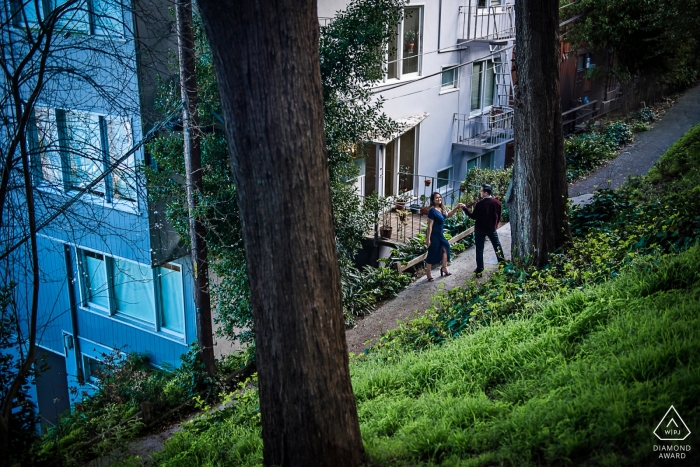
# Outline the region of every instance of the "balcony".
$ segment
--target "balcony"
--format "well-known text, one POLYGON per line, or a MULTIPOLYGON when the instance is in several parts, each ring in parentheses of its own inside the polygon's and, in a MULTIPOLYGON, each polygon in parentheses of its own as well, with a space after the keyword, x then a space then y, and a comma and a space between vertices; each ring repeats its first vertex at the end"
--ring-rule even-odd
POLYGON ((478 153, 488 151, 513 140, 514 136, 513 123, 514 110, 509 107, 493 107, 488 112, 478 115, 455 114, 453 120, 453 146, 458 149, 478 153))
POLYGON ((486 2, 482 0, 469 0, 468 5, 459 7, 458 39, 458 45, 463 45, 467 42, 480 41, 496 44, 503 44, 507 41, 515 38, 515 15, 514 4, 507 3, 496 5, 491 0, 491 6, 486 7, 486 2))

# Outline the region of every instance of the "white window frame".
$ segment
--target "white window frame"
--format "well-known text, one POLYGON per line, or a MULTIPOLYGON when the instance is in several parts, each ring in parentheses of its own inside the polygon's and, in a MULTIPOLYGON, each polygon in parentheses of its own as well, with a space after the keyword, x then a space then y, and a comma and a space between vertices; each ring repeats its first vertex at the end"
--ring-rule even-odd
MULTIPOLYGON (((58 24, 60 34, 71 33, 107 38, 120 39, 125 38, 124 29, 124 13, 121 1, 111 2, 116 10, 116 15, 113 19, 117 20, 119 24, 118 29, 109 31, 105 34, 100 31, 105 28, 100 28, 98 20, 99 15, 95 8, 95 2, 100 0, 83 0, 85 6, 81 6, 85 11, 84 15, 86 18, 85 28, 76 28, 62 27, 58 24)), ((37 27, 37 23, 25 23, 23 15, 17 14, 22 6, 34 6, 34 0, 10 0, 9 5, 10 9, 10 13, 15 15, 12 21, 12 26, 16 28, 24 28, 26 25, 33 29, 37 27)), ((39 21, 43 20, 53 9, 54 0, 39 0, 39 21)))
POLYGON ((472 62, 472 72, 470 76, 470 82, 469 103, 470 115, 479 115, 488 112, 493 106, 498 94, 498 80, 496 74, 496 62, 491 58, 472 62), (479 64, 484 64, 484 71, 480 73, 479 108, 472 110, 471 107, 471 100, 474 89, 472 88, 473 84, 473 77, 475 73, 475 67, 479 64), (486 78, 487 74, 486 72, 489 63, 491 63, 494 76, 493 94, 491 104, 492 105, 484 106, 485 100, 486 78))
POLYGON ((389 83, 406 79, 411 79, 416 78, 422 75, 422 59, 424 44, 424 24, 425 4, 411 4, 404 7, 405 8, 418 9, 419 18, 418 19, 418 28, 419 26, 418 37, 419 37, 417 54, 418 68, 417 72, 409 73, 403 73, 403 48, 404 26, 405 21, 403 17, 397 27, 396 46, 397 46, 395 63, 396 67, 396 77, 391 79, 388 75, 388 71, 389 51, 387 50, 385 54, 385 58, 387 65, 384 75, 384 83, 389 83))
POLYGON ((180 342, 184 342, 187 334, 187 318, 185 308, 184 271, 183 265, 176 263, 167 263, 161 266, 153 267, 129 259, 113 256, 92 249, 81 247, 76 247, 76 266, 78 274, 78 304, 80 309, 115 319, 122 323, 141 329, 154 332, 160 335, 166 335, 180 342), (114 263, 115 259, 135 264, 142 268, 147 268, 150 272, 150 283, 153 291, 154 305, 152 312, 153 322, 147 322, 124 313, 120 313, 116 308, 116 302, 114 286, 115 267, 114 263), (176 269, 180 274, 180 287, 182 287, 182 307, 183 329, 182 333, 162 326, 163 316, 163 306, 160 296, 160 278, 157 271, 162 267, 176 269), (105 271, 107 279, 107 291, 108 307, 106 308, 89 301, 89 292, 85 277, 85 252, 99 255, 103 257, 105 271))
MULTIPOLYGON (((129 151, 134 144, 133 123, 132 119, 76 110, 55 109, 41 106, 36 106, 34 112, 45 111, 53 120, 47 123, 52 126, 56 139, 51 150, 56 152, 60 161, 59 180, 48 182, 44 177, 42 163, 39 156, 40 152, 38 137, 40 130, 36 117, 32 116, 30 129, 28 133, 29 145, 32 150, 32 164, 36 186, 58 192, 68 193, 82 188, 73 184, 70 175, 70 150, 66 145, 67 140, 66 113, 71 112, 99 118, 99 142, 95 142, 95 147, 99 146, 103 160, 102 174, 115 159, 120 157, 124 154, 110 155, 108 136, 109 132, 109 121, 121 121, 128 126, 128 132, 131 138, 129 151)), ((139 183, 136 171, 136 152, 128 159, 124 161, 107 175, 102 181, 104 193, 90 192, 84 193, 83 198, 97 204, 104 203, 113 207, 119 207, 138 212, 138 201, 139 183), (121 169, 133 172, 133 199, 125 197, 119 197, 115 184, 119 178, 115 172, 121 169)))
POLYGON ((459 89, 459 64, 450 64, 452 65, 441 66, 441 79, 440 94, 444 94, 460 90, 459 89), (442 83, 442 77, 446 70, 452 68, 452 69, 447 71, 453 71, 453 78, 452 85, 447 85, 447 86, 442 83))
POLYGON ((435 187, 436 191, 440 192, 441 189, 445 188, 444 192, 450 190, 450 182, 452 181, 453 169, 452 165, 441 169, 436 172, 435 187), (444 185, 440 185, 439 180, 446 180, 439 177, 440 172, 445 172, 443 171, 448 171, 447 179, 447 183, 444 185))

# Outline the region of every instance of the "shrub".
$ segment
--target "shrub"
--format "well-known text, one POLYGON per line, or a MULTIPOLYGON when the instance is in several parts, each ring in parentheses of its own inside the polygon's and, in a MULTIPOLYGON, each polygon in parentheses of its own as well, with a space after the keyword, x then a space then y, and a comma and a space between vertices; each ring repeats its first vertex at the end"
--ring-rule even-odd
POLYGON ((505 199, 506 193, 512 178, 512 167, 494 170, 475 167, 469 170, 462 184, 464 193, 458 201, 468 204, 479 200, 479 192, 481 184, 491 184, 493 191, 493 196, 502 201, 505 199))
POLYGON ((565 153, 567 165, 567 177, 570 182, 586 174, 606 161, 611 159, 615 156, 614 147, 599 133, 593 132, 579 135, 573 135, 565 140, 565 153))
POLYGON ((640 109, 633 115, 632 120, 637 120, 643 122, 652 122, 656 121, 658 117, 652 109, 647 107, 645 107, 640 109))
POLYGON ((411 275, 400 273, 395 269, 388 267, 373 268, 369 266, 359 269, 351 265, 341 270, 343 275, 342 286, 342 300, 346 326, 352 326, 356 317, 361 317, 373 312, 379 301, 394 297, 411 282, 411 275))
POLYGON ((623 122, 613 122, 606 127, 603 133, 603 139, 614 147, 618 148, 630 143, 632 141, 634 134, 630 126, 623 122))

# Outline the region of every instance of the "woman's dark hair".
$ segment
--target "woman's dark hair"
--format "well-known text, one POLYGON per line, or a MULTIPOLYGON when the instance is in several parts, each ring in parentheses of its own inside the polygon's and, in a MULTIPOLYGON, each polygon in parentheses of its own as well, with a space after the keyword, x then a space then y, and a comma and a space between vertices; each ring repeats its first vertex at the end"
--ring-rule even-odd
POLYGON ((439 209, 443 214, 445 211, 445 207, 444 200, 439 192, 433 192, 430 197, 430 207, 435 207, 439 209), (441 205, 438 207, 435 203, 435 198, 438 194, 441 198, 441 205))

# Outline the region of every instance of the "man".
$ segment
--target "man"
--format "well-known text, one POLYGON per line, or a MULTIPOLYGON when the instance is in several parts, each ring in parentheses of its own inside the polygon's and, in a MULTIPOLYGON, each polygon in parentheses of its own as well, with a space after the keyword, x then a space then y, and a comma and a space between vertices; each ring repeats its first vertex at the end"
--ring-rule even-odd
POLYGON ((477 267, 474 273, 479 274, 483 272, 484 268, 483 256, 485 240, 486 236, 490 239, 499 262, 505 261, 503 251, 496 230, 501 217, 501 213, 502 209, 501 204, 498 200, 492 197, 492 187, 487 184, 483 184, 480 191, 481 200, 475 205, 472 212, 467 205, 463 208, 466 215, 475 220, 475 233, 476 255, 477 267))

